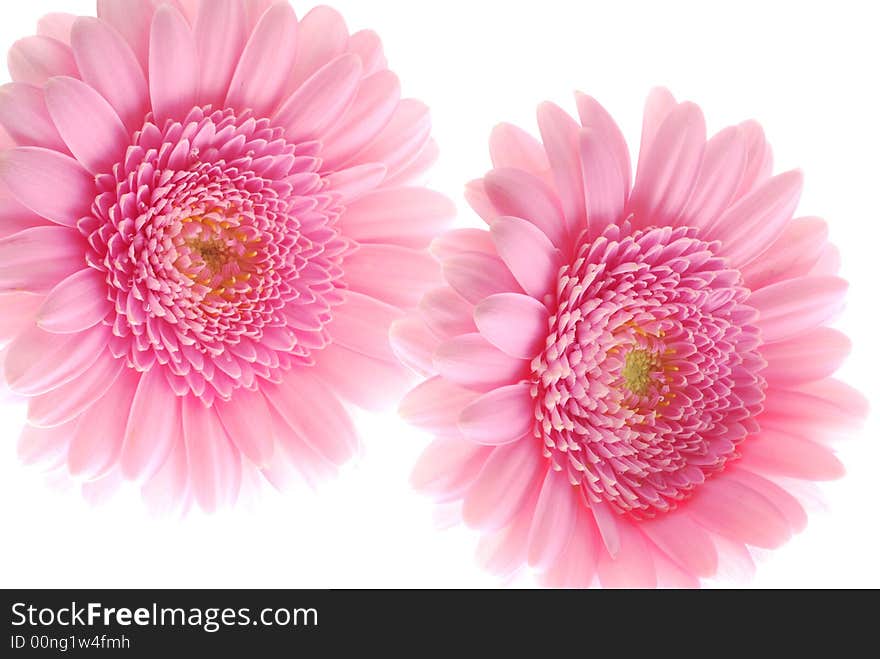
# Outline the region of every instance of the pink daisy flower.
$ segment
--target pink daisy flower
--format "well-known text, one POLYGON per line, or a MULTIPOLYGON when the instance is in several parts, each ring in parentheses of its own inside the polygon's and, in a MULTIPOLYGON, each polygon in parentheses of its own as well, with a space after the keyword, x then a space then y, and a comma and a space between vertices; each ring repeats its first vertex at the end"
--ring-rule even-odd
POLYGON ((67 469, 91 495, 105 494, 123 479, 141 482, 148 501, 161 510, 196 503, 207 512, 235 502, 243 482, 266 480, 280 487, 296 476, 314 483, 353 457, 359 441, 342 401, 372 409, 395 403, 409 385, 386 340, 389 325, 440 279, 440 267, 426 249, 431 236, 454 214, 451 202, 417 183, 436 155, 426 106, 400 97, 399 79, 388 69, 379 38, 370 30, 350 34, 341 16, 329 7, 316 8, 299 21, 289 3, 266 0, 97 0, 97 18, 51 14, 40 23, 39 34, 16 42, 8 56, 12 83, 0 88, 0 123, 7 134, 0 153, 0 339, 5 382, 14 393, 28 398, 28 423, 18 447, 23 461, 67 469))
POLYGON ((396 350, 409 364, 432 377, 408 394, 400 409, 405 419, 437 436, 415 468, 414 485, 444 505, 445 514, 483 532, 478 557, 487 570, 507 577, 530 565, 545 585, 562 587, 693 586, 734 565, 751 565, 748 547, 777 548, 807 524, 804 509, 793 493, 797 482, 835 479, 844 472, 828 443, 851 429, 867 411, 863 397, 832 377, 850 350, 847 338, 827 325, 842 307, 847 286, 838 276, 838 252, 828 241, 826 224, 818 218, 792 219, 803 184, 799 171, 771 176, 772 156, 760 127, 754 121, 731 127, 708 139, 701 110, 658 89, 647 101, 640 157, 633 184, 628 146, 612 118, 592 97, 578 95, 579 122, 549 102, 538 109, 541 143, 510 124, 497 127, 490 140, 494 170, 467 187, 470 204, 492 228, 456 230, 437 240, 432 250, 443 260, 447 285, 425 295, 418 315, 396 323, 392 331, 396 350))

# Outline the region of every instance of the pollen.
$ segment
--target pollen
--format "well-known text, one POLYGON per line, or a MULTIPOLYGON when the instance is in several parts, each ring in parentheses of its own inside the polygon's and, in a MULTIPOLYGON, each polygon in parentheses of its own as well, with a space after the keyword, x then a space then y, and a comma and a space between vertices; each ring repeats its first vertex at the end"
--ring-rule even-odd
POLYGON ((639 396, 644 396, 648 394, 653 382, 653 373, 661 367, 659 360, 655 354, 643 349, 629 351, 626 357, 622 372, 624 386, 631 392, 639 396))

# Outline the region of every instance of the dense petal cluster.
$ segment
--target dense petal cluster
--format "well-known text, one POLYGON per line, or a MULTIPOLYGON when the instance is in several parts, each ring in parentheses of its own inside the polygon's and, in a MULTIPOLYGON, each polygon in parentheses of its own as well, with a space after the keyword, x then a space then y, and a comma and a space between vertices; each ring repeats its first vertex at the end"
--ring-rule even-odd
POLYGON ((751 567, 749 547, 776 548, 807 523, 802 504, 789 490, 791 482, 836 479, 843 471, 828 444, 856 427, 867 410, 862 395, 831 377, 850 351, 846 336, 827 326, 842 306, 847 284, 837 277, 839 259, 823 221, 813 218, 792 219, 803 185, 799 171, 772 176, 772 154, 758 125, 750 121, 707 138, 701 110, 657 89, 647 102, 640 155, 633 181, 628 145, 610 115, 592 98, 578 94, 579 122, 551 103, 538 108, 541 141, 512 126, 500 125, 489 144, 495 169, 468 186, 469 202, 491 228, 455 230, 436 240, 432 250, 442 260, 446 285, 426 294, 417 313, 395 323, 391 334, 399 356, 429 378, 409 393, 400 408, 405 419, 437 436, 415 467, 413 484, 442 504, 446 521, 460 520, 483 532, 478 555, 485 568, 506 578, 529 566, 551 587, 694 585, 732 566, 751 567))
POLYGON ((407 387, 407 373, 397 364, 387 337, 390 325, 440 280, 440 267, 425 248, 455 212, 450 202, 419 184, 436 155, 426 106, 400 97, 400 84, 387 65, 378 36, 368 30, 350 34, 339 13, 318 6, 300 20, 285 0, 99 0, 97 18, 53 14, 40 21, 39 34, 16 42, 8 56, 12 82, 0 88, 0 355, 6 387, 28 399, 28 423, 18 447, 23 460, 76 476, 89 498, 103 498, 125 479, 141 482, 147 501, 159 510, 187 508, 193 501, 207 511, 235 502, 243 487, 266 481, 280 487, 294 479, 321 480, 352 457, 359 441, 343 403, 374 409, 393 404, 407 387))

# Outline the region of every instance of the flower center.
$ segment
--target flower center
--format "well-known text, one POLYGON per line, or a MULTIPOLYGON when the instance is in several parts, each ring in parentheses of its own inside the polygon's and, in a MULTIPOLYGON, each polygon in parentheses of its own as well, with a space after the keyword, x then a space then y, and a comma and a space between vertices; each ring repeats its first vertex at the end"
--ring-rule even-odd
POLYGON ((639 518, 652 517, 674 508, 708 477, 722 470, 728 461, 736 458, 736 445, 757 428, 752 418, 761 410, 764 382, 760 375, 764 364, 757 351, 760 341, 759 332, 750 322, 755 312, 744 304, 748 294, 741 284, 741 275, 715 254, 715 246, 696 239, 694 230, 663 228, 632 232, 627 227, 610 226, 601 237, 580 247, 572 263, 563 267, 559 274, 556 311, 551 320, 547 349, 532 362, 532 393, 535 403, 535 436, 540 439, 554 469, 565 472, 572 483, 580 486, 588 505, 607 504, 618 513, 639 518))

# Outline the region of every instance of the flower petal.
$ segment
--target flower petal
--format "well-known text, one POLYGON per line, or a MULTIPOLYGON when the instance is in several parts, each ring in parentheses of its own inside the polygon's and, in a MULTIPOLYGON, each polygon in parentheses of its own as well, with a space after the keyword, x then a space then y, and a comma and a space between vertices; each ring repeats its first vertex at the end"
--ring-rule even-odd
POLYGON ((237 499, 241 483, 241 455, 232 444, 215 410, 204 405, 194 397, 190 396, 182 399, 182 424, 187 456, 191 486, 196 500, 205 512, 213 512, 224 505, 232 504, 237 499))
POLYGON ((289 4, 280 2, 273 5, 263 14, 248 41, 236 68, 226 98, 226 106, 241 110, 251 109, 259 116, 269 115, 282 99, 287 85, 290 68, 296 54, 298 25, 295 13, 289 4))
POLYGON ((259 467, 269 465, 274 454, 275 446, 273 427, 270 409, 266 400, 262 393, 239 388, 231 401, 217 401, 214 406, 229 438, 242 453, 255 465, 259 467))
POLYGON ((76 333, 94 326, 106 317, 113 309, 109 300, 105 275, 91 268, 86 268, 72 275, 57 285, 50 293, 39 312, 37 323, 41 328, 51 333, 62 334, 76 333))
POLYGON ((193 29, 193 33, 201 65, 199 98, 201 103, 217 106, 225 99, 234 73, 246 43, 249 33, 245 5, 239 0, 214 0, 210 3, 202 2, 199 7, 193 29))
POLYGON ((149 80, 150 98, 155 119, 161 127, 164 121, 171 118, 181 120, 195 106, 199 87, 199 62, 195 41, 185 18, 173 6, 164 4, 157 9, 153 18, 150 34, 149 59, 149 80))
POLYGON ((364 245, 345 260, 346 280, 352 290, 401 308, 412 308, 418 303, 421 292, 440 282, 440 265, 426 252, 393 245, 364 245))
POLYGON ((849 339, 839 331, 825 327, 819 327, 805 332, 787 340, 763 345, 760 353, 768 363, 768 367, 762 373, 770 383, 782 385, 823 379, 834 374, 850 354, 852 345, 849 339))
POLYGON ((828 225, 820 218, 802 218, 791 221, 776 240, 759 259, 755 259, 741 269, 745 284, 753 291, 786 279, 806 276, 819 260, 828 243, 828 225))
POLYGON ((530 566, 538 568, 547 568, 553 565, 567 545, 576 527, 581 502, 580 495, 564 473, 548 470, 541 491, 534 514, 533 523, 530 530, 528 544, 528 562, 530 566))
POLYGON ((590 129, 596 141, 602 143, 612 156, 617 165, 617 170, 620 175, 623 189, 627 195, 631 186, 632 170, 631 159, 628 146, 622 132, 610 114, 593 98, 581 93, 576 93, 576 101, 582 127, 590 129))
POLYGON ((646 521, 639 526, 646 536, 679 566, 697 577, 708 578, 714 576, 717 570, 718 562, 717 552, 710 536, 707 531, 693 521, 685 512, 675 512, 659 516, 655 519, 646 521))
POLYGON ((478 304, 474 310, 474 320, 481 334, 491 343, 513 357, 524 359, 533 359, 545 345, 549 329, 549 312, 545 306, 532 297, 513 293, 492 295, 478 304))
POLYGON ((538 109, 538 122, 548 159, 552 168, 553 176, 570 235, 576 236, 586 225, 586 211, 578 139, 580 127, 564 110, 551 103, 543 103, 538 109))
POLYGON ((542 301, 544 296, 555 291, 557 275, 562 264, 561 253, 535 225, 519 218, 509 217, 498 218, 492 225, 491 230, 499 254, 519 283, 528 294, 542 301))
POLYGON ((27 83, 38 86, 43 85, 50 77, 63 75, 78 77, 78 72, 71 49, 65 44, 52 38, 44 36, 30 36, 15 42, 10 49, 8 56, 8 68, 13 81, 27 83))
POLYGON ((579 150, 586 204, 586 212, 589 229, 592 236, 599 236, 606 227, 622 218, 628 194, 625 175, 620 169, 619 159, 609 148, 604 141, 602 134, 591 128, 583 128, 579 135, 579 150))
POLYGON ((417 158, 419 154, 430 138, 431 124, 430 114, 426 105, 413 99, 403 99, 398 105, 389 121, 367 146, 352 158, 352 163, 381 162, 388 168, 388 177, 392 178, 417 158))
POLYGON ((81 218, 87 215, 96 192, 93 177, 75 160, 58 152, 36 147, 20 147, 0 153, 0 180, 21 203, 36 213, 58 224, 72 227, 81 218))
POLYGON ((494 168, 518 169, 537 176, 546 175, 550 169, 550 164, 543 146, 538 140, 518 127, 511 124, 503 123, 494 128, 490 137, 490 153, 494 168))
POLYGON ((516 169, 505 168, 492 170, 486 175, 484 182, 486 195, 493 208, 492 219, 501 216, 513 216, 527 220, 539 228, 555 246, 561 249, 565 246, 568 239, 566 222, 561 208, 553 190, 539 178, 527 172, 516 169))
POLYGON ((427 326, 438 338, 445 339, 461 334, 475 333, 477 329, 473 319, 473 306, 451 288, 445 287, 432 290, 425 294, 419 304, 419 309, 427 326))
POLYGON ((627 521, 623 521, 618 524, 618 533, 620 537, 620 550, 613 559, 606 551, 600 551, 597 567, 597 571, 601 585, 605 588, 619 589, 634 588, 648 589, 656 587, 656 573, 650 548, 637 526, 627 521))
POLYGON ((361 30, 351 35, 348 44, 348 50, 357 55, 361 60, 363 64, 363 70, 364 76, 368 76, 379 71, 387 68, 387 60, 384 54, 381 39, 373 30, 361 30))
POLYGON ((446 280, 453 289, 463 298, 472 304, 476 304, 488 297, 495 294, 510 292, 523 292, 519 284, 503 261, 498 256, 476 252, 468 252, 445 260, 443 264, 443 273, 446 280))
POLYGON ((409 368, 424 376, 433 375, 433 355, 440 342, 438 338, 418 316, 411 316, 392 323, 389 334, 392 350, 397 360, 409 368))
POLYGON ((394 357, 388 338, 388 331, 394 321, 402 318, 403 314, 399 309, 370 297, 351 291, 343 291, 344 303, 333 309, 333 319, 328 328, 335 343, 377 359, 394 362, 394 357))
POLYGON ((0 123, 19 146, 36 146, 63 152, 67 152, 67 148, 57 130, 47 110, 43 90, 38 87, 25 83, 10 83, 0 87, 0 123))
POLYGON ((750 439, 741 450, 743 456, 742 465, 746 468, 770 474, 814 481, 834 481, 844 476, 846 470, 830 449, 804 438, 785 432, 764 428, 758 436, 750 439))
POLYGON ((444 435, 456 435, 458 431, 458 422, 461 411, 478 397, 478 393, 456 385, 442 377, 434 377, 422 383, 406 394, 399 406, 399 414, 408 423, 424 430, 444 435))
POLYGON ((82 81, 67 77, 55 77, 45 84, 46 107, 59 132, 73 155, 90 171, 96 174, 109 172, 114 164, 121 159, 129 142, 129 137, 121 120, 109 103, 94 89, 82 81), (88 117, 89 121, 83 121, 83 117, 88 117))
POLYGON ((738 190, 735 199, 741 198, 765 182, 771 176, 773 165, 773 155, 770 146, 767 142, 762 128, 756 121, 747 121, 739 125, 740 130, 744 133, 747 144, 747 164, 738 190))
POLYGON ((463 409, 459 417, 458 426, 463 436, 479 444, 490 446, 508 444, 522 439, 529 434, 535 424, 534 403, 530 393, 530 386, 527 382, 496 389, 482 396, 463 409))
POLYGON ((475 228, 465 228, 446 231, 434 239, 430 245, 430 252, 437 258, 444 261, 460 254, 468 252, 478 252, 495 256, 497 253, 491 233, 487 230, 475 228))
POLYGON ((77 17, 72 14, 60 12, 55 12, 44 15, 39 19, 37 30, 38 34, 52 38, 69 45, 72 26, 77 17))
POLYGON ((437 372, 457 384, 474 389, 487 391, 497 387, 513 383, 525 376, 528 362, 511 357, 494 347, 479 334, 472 334, 457 337, 441 345, 435 353, 434 364, 437 372))
POLYGON ((765 342, 774 342, 794 336, 806 330, 819 326, 835 315, 840 309, 848 287, 845 281, 836 277, 803 277, 783 281, 753 292, 748 303, 761 313, 756 323, 761 330, 765 342))
POLYGON ((97 15, 99 19, 114 28, 125 40, 136 57, 144 73, 149 70, 150 28, 155 8, 154 3, 141 0, 97 0, 97 15))
POLYGON ((412 187, 383 188, 370 192, 348 206, 340 221, 340 227, 345 235, 361 243, 388 243, 417 248, 427 247, 433 237, 440 233, 455 217, 455 206, 446 196, 426 188, 412 187))
POLYGON ((44 295, 53 289, 57 284, 70 275, 79 271, 85 266, 85 247, 79 235, 70 229, 53 225, 33 227, 0 240, 0 292, 26 292, 44 295))

